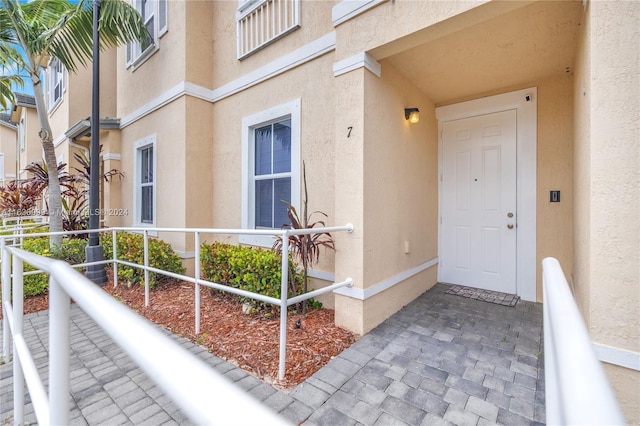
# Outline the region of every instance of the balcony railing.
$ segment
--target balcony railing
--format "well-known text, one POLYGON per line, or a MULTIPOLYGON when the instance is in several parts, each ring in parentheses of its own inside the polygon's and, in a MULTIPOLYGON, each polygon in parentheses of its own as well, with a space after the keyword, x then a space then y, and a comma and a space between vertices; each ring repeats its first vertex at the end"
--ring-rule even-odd
POLYGON ((237 55, 240 60, 299 27, 300 17, 300 0, 255 0, 245 2, 240 8, 237 13, 237 55))
POLYGON ((625 424, 624 418, 601 365, 597 358, 590 338, 562 270, 558 261, 553 258, 545 258, 542 263, 544 299, 543 303, 544 321, 545 388, 546 420, 548 424, 572 425, 577 424, 625 424))

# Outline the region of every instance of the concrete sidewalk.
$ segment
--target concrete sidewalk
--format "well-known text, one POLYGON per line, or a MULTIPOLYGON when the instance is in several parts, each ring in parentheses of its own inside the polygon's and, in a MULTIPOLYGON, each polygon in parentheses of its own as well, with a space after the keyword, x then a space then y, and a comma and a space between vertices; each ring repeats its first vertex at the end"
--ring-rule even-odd
MULTIPOLYGON (((176 341, 259 400, 292 422, 310 425, 426 425, 449 424, 472 425, 499 424, 544 424, 544 388, 542 362, 542 305, 521 301, 513 308, 446 294, 447 285, 440 284, 418 298, 339 355, 305 382, 289 392, 278 390, 184 339, 171 335, 176 341)), ((71 316, 71 423, 82 425, 115 424, 152 425, 189 424, 188 419, 155 385, 75 304, 71 316)), ((25 316, 25 337, 43 377, 47 375, 48 326, 46 312, 25 316)), ((0 424, 12 423, 12 368, 10 363, 0 367, 0 424)), ((36 422, 29 403, 25 409, 27 422, 36 422)))

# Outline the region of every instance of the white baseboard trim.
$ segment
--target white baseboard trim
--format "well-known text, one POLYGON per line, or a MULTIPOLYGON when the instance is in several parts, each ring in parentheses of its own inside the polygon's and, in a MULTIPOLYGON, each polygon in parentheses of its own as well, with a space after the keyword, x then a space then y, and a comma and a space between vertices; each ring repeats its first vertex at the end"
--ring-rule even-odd
POLYGON ((638 371, 640 371, 640 353, 626 350, 597 343, 593 343, 594 349, 598 358, 600 361, 638 371))
POLYGON ((333 283, 335 282, 335 274, 327 272, 310 269, 308 272, 309 277, 326 281, 333 283))
POLYGON ((361 289, 352 287, 345 287, 334 290, 335 293, 360 300, 366 300, 384 291, 429 268, 438 264, 440 258, 436 257, 422 264, 398 274, 365 289, 361 289))
POLYGON ((185 251, 175 250, 174 248, 174 252, 182 259, 190 259, 195 258, 195 251, 183 252, 185 251))

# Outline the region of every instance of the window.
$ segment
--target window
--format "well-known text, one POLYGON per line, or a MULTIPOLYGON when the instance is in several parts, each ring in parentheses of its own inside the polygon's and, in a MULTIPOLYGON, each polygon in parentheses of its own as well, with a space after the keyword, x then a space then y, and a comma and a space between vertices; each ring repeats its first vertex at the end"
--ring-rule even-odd
MULTIPOLYGON (((300 152, 300 104, 297 100, 243 119, 243 172, 242 227, 250 229, 280 229, 289 222, 284 201, 298 208, 300 199, 300 179, 299 174, 300 152)), ((239 237, 242 243, 271 247, 273 243, 273 236, 244 236, 239 237)))
POLYGON ((134 5, 142 17, 150 38, 146 41, 142 43, 137 42, 128 44, 126 50, 126 62, 127 66, 136 66, 143 62, 154 52, 159 48, 159 38, 167 32, 167 0, 135 0, 134 5))
POLYGON ((237 58, 241 59, 264 47, 298 28, 300 20, 300 0, 238 0, 239 4, 236 18, 237 28, 237 58))
POLYGON ((143 225, 154 225, 156 217, 155 212, 156 197, 155 182, 156 159, 155 154, 156 136, 154 135, 137 142, 135 145, 135 186, 134 190, 135 204, 135 218, 136 224, 143 225))
POLYGON ((54 58, 49 64, 46 73, 46 79, 47 101, 48 111, 50 112, 61 102, 64 89, 64 67, 60 61, 54 58))

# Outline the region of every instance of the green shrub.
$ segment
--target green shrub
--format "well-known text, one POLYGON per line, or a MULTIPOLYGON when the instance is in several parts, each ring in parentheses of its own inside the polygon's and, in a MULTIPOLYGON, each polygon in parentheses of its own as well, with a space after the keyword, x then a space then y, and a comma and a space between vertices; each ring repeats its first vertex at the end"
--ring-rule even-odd
MULTIPOLYGON (((236 246, 217 242, 212 244, 203 243, 201 247, 201 273, 203 278, 209 281, 260 294, 280 299, 281 279, 281 256, 270 250, 241 246, 236 246)), ((290 258, 289 263, 289 286, 288 295, 301 294, 303 278, 290 258)))
MULTIPOLYGON (((185 269, 180 258, 174 251, 169 243, 156 239, 148 238, 148 246, 149 266, 158 269, 179 274, 184 274, 185 269)), ((116 237, 118 259, 141 265, 144 265, 144 237, 140 234, 136 234, 120 232, 116 237)), ((144 270, 124 265, 118 265, 118 277, 123 278, 131 284, 140 283, 144 286, 144 270)), ((104 249, 104 255, 105 259, 113 259, 113 249, 112 236, 108 234, 101 237, 101 243, 104 249)), ((154 288, 167 280, 171 280, 171 278, 161 274, 149 272, 149 284, 150 288, 154 288)))
MULTIPOLYGON (((61 247, 57 247, 52 250, 49 247, 49 237, 40 237, 38 238, 25 238, 22 247, 24 250, 44 256, 63 260, 71 264, 83 263, 85 261, 84 248, 87 244, 87 240, 75 239, 63 239, 61 247)), ((24 297, 34 296, 45 293, 48 289, 48 274, 42 273, 24 276, 24 297)), ((32 266, 26 263, 24 265, 24 271, 27 272, 37 270, 32 266)))

